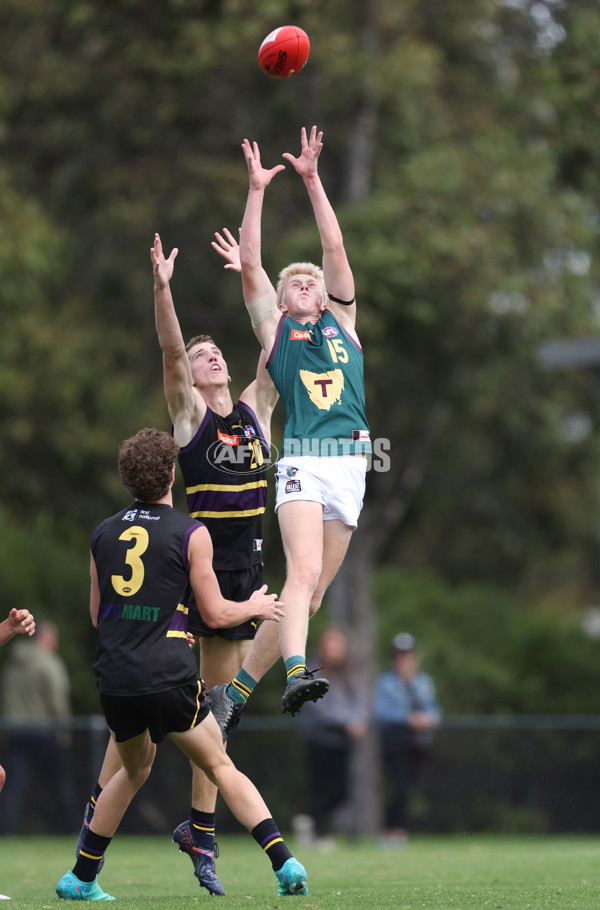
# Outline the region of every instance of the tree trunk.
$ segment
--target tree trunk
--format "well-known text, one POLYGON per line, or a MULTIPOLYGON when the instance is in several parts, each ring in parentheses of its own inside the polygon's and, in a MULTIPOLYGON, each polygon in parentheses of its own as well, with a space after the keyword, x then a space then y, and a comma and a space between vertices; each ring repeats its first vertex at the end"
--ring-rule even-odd
POLYGON ((333 623, 344 631, 348 638, 353 679, 360 699, 357 709, 368 718, 369 731, 367 736, 357 741, 352 769, 351 830, 354 835, 376 834, 380 826, 381 811, 378 745, 372 723, 372 710, 374 675, 376 665, 377 631, 372 583, 373 569, 373 551, 369 544, 367 531, 361 531, 360 524, 353 536, 345 561, 329 590, 329 606, 333 623))

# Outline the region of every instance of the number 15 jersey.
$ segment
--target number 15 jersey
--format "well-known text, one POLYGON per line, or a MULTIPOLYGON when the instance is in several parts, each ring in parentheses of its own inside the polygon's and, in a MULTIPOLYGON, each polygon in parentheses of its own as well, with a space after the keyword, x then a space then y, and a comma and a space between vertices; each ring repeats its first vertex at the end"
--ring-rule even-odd
POLYGON ((325 309, 316 323, 301 324, 285 314, 281 317, 275 341, 267 362, 267 368, 280 395, 286 414, 282 457, 359 454, 371 452, 370 436, 366 416, 362 350, 343 328, 330 310, 325 309))

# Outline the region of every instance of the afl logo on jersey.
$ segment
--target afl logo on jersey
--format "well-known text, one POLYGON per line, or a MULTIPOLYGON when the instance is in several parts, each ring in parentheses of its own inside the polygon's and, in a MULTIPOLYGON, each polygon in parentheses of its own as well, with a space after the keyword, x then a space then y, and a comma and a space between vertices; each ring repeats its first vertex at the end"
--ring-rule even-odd
POLYGON ((333 326, 327 326, 321 329, 322 334, 327 338, 332 338, 338 336, 338 329, 333 326))
POLYGON ((257 436, 254 426, 248 424, 244 426, 243 430, 246 438, 253 438, 257 436))

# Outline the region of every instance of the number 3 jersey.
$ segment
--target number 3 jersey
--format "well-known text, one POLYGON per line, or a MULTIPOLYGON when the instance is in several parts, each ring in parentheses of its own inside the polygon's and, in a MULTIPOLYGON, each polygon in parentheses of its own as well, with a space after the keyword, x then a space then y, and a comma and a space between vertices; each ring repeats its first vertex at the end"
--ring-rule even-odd
POLYGON ((326 308, 316 323, 301 324, 285 314, 280 320, 275 341, 267 362, 267 368, 280 395, 286 414, 282 457, 306 455, 344 455, 371 452, 370 434, 366 418, 362 349, 344 330, 331 311, 326 308))
POLYGON ((186 489, 188 514, 202 521, 208 529, 213 543, 213 567, 217 570, 236 570, 249 568, 262 562, 262 518, 266 508, 267 494, 266 472, 269 449, 253 411, 239 401, 228 416, 223 417, 208 408, 199 429, 190 443, 180 449, 178 459, 186 489))
POLYGON ((108 695, 145 695, 181 686, 198 679, 196 663, 187 641, 187 604, 190 591, 188 549, 189 538, 202 524, 167 505, 136 503, 104 521, 96 529, 92 537, 91 550, 97 570, 100 593, 98 616, 98 637, 94 667, 98 680, 99 691, 108 695))

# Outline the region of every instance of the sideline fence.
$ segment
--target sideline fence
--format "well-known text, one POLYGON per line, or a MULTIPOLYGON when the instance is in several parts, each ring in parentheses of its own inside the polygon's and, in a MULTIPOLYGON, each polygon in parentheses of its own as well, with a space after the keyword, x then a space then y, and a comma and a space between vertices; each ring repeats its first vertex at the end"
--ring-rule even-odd
MULTIPOLYGON (((412 831, 433 833, 444 832, 593 833, 600 831, 600 761, 600 715, 447 716, 438 732, 411 801, 412 831)), ((71 748, 63 750, 59 772, 70 786, 70 797, 57 799, 56 786, 49 786, 49 757, 40 746, 31 766, 19 815, 18 834, 61 833, 79 830, 82 811, 100 769, 108 736, 102 715, 72 717, 68 727, 71 738, 71 748)), ((276 716, 254 716, 248 713, 230 739, 229 751, 237 765, 256 783, 280 824, 288 829, 294 815, 305 812, 304 744, 294 719, 276 716)), ((120 829, 132 833, 168 833, 188 813, 191 778, 187 759, 167 740, 159 748, 152 774, 134 801, 120 829)), ((14 729, 0 717, 0 760, 7 772, 6 788, 0 796, 0 831, 4 831, 4 806, 15 768, 11 766, 9 738, 14 729)), ((218 810, 218 828, 224 831, 238 832, 239 826, 220 800, 218 810)))

